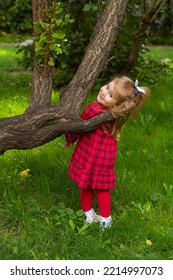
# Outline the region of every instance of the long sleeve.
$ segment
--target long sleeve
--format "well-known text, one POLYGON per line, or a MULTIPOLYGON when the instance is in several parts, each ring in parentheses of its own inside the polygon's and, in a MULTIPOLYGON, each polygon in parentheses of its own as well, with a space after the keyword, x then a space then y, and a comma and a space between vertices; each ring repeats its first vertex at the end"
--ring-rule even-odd
MULTIPOLYGON (((106 109, 106 108, 97 102, 93 102, 89 104, 84 110, 81 116, 82 119, 86 120, 90 119, 99 114, 105 111, 106 109)), ((67 133, 66 136, 66 142, 70 144, 70 143, 74 143, 80 136, 83 133, 67 133)))

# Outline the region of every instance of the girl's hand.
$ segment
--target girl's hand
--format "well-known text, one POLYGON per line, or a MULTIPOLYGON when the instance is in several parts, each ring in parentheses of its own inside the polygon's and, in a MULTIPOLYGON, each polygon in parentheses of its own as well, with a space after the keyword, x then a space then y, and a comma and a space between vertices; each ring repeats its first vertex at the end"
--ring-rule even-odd
POLYGON ((70 143, 66 141, 64 145, 65 148, 68 149, 70 148, 70 143))
POLYGON ((65 148, 68 149, 72 146, 74 145, 74 143, 70 143, 66 141, 64 145, 65 148))

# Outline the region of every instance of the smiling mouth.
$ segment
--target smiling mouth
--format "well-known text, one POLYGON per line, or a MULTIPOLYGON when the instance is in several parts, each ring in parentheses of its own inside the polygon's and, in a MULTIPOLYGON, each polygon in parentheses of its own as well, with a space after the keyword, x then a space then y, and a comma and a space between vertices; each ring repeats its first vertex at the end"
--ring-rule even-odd
POLYGON ((104 99, 100 93, 100 97, 103 101, 104 99))

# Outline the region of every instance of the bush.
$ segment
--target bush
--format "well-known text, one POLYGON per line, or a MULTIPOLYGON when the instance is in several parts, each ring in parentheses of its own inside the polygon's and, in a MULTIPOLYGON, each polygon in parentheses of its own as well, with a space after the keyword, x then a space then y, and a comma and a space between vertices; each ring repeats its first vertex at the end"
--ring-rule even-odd
POLYGON ((29 0, 25 0, 27 1, 22 0, 16 1, 7 0, 5 1, 1 1, 0 18, 1 18, 0 33, 6 32, 7 33, 13 33, 24 34, 32 31, 32 12, 31 1, 29 0))

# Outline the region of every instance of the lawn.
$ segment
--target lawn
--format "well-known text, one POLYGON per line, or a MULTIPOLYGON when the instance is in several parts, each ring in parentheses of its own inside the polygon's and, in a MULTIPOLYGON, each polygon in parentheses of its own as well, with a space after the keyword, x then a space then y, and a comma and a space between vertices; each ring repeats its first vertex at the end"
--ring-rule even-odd
MULTIPOLYGON (((171 75, 173 58, 173 50, 165 47, 152 47, 150 52, 144 55, 153 61, 169 59, 169 70, 161 69, 157 74, 157 82, 150 84, 148 78, 144 83, 151 88, 152 93, 149 100, 136 120, 128 122, 123 131, 122 138, 118 145, 118 153, 116 165, 117 180, 116 187, 112 192, 112 212, 113 224, 111 228, 103 231, 98 224, 90 225, 83 224, 83 215, 80 210, 79 191, 77 187, 68 177, 68 165, 73 149, 68 150, 64 149, 64 135, 45 145, 31 150, 21 151, 14 150, 8 151, 0 157, 0 259, 37 260, 41 259, 90 260, 128 259, 147 260, 173 259, 173 182, 172 177, 173 155, 173 131, 172 127, 173 97, 173 79, 171 75), (20 172, 28 169, 28 175, 22 177, 20 172)), ((29 103, 31 87, 32 73, 19 67, 15 61, 15 46, 7 44, 0 46, 0 118, 14 116, 23 112, 29 103)), ((95 89, 86 102, 95 98, 96 94, 95 89)), ((58 94, 54 89, 54 95, 58 94)), ((144 81, 140 81, 141 86, 144 81)))

